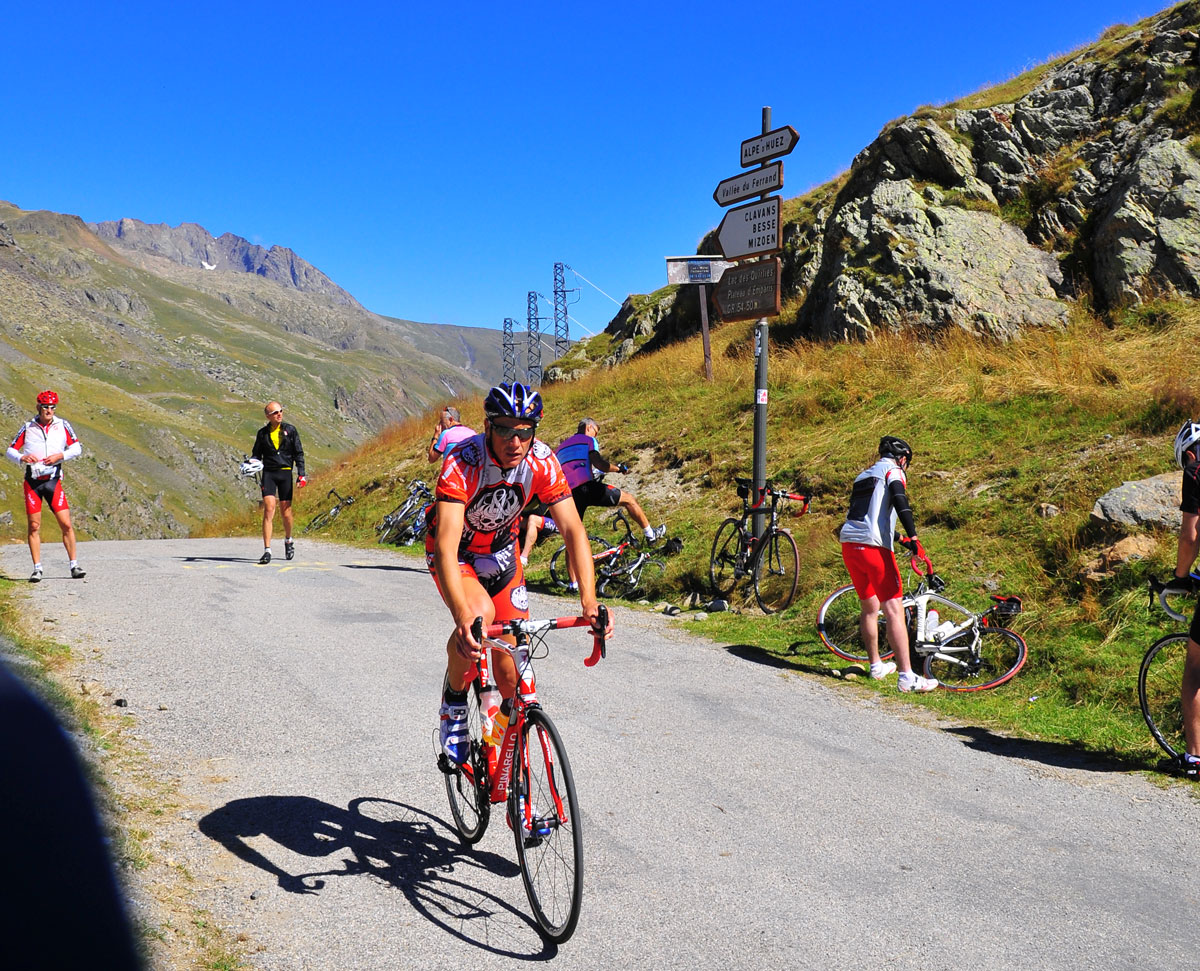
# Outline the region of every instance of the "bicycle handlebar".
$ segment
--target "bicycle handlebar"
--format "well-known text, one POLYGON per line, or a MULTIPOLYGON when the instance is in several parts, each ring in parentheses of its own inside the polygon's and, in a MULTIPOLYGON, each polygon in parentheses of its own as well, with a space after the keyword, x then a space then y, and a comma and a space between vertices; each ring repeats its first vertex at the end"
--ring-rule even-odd
MULTIPOLYGON (((476 641, 481 641, 483 636, 494 638, 507 634, 535 634, 543 631, 579 627, 591 627, 590 623, 584 616, 571 616, 539 621, 520 619, 491 624, 484 628, 482 617, 477 617, 472 626, 472 635, 476 641)), ((609 628, 609 613, 607 607, 601 603, 598 609, 598 621, 601 627, 599 632, 592 630, 594 643, 592 654, 584 660, 585 666, 593 666, 606 656, 606 637, 604 632, 609 628)))
MULTIPOLYGON (((1172 619, 1178 622, 1185 622, 1188 618, 1176 610, 1167 602, 1166 595, 1168 591, 1169 583, 1160 581, 1154 577, 1148 579, 1149 595, 1148 609, 1152 610, 1156 597, 1165 613, 1172 619)), ((1183 594, 1187 591, 1177 590, 1172 592, 1183 594)))

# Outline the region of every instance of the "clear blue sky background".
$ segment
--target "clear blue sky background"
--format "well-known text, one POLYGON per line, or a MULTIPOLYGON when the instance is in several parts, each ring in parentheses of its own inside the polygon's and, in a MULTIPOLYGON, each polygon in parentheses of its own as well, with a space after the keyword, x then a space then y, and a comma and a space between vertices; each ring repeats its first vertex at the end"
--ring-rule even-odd
MULTIPOLYGON (((689 253, 723 213, 710 197, 718 181, 737 173, 740 140, 759 133, 761 106, 772 105, 774 126, 790 124, 800 132, 800 146, 785 162, 785 196, 795 196, 841 172, 886 122, 927 103, 942 104, 1094 40, 1113 23, 1133 23, 1166 7, 1150 0, 1009 0, 1002 4, 963 2, 649 2, 485 4, 139 3, 7 3, 4 24, 0 197, 25 208, 74 213, 89 221, 128 217, 174 225, 184 221, 293 249, 377 312, 416 320, 498 327, 506 315, 525 322, 527 290, 552 296, 552 264, 562 260, 616 300, 665 284, 664 256, 689 253)), ((572 316, 591 332, 601 330, 618 308, 581 280, 572 316)))

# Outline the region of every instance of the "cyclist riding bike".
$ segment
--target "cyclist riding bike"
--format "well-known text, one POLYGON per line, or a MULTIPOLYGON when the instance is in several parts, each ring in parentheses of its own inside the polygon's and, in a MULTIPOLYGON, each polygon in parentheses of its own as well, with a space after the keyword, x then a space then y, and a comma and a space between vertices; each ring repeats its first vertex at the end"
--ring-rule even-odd
POLYGON ((902 583, 892 544, 898 519, 908 535, 899 542, 914 555, 923 555, 906 490, 906 471, 912 458, 912 449, 906 442, 893 436, 884 436, 879 443, 879 460, 854 479, 847 518, 840 531, 843 557, 861 605, 860 630, 870 661, 870 677, 880 680, 899 668, 898 689, 903 692, 927 692, 936 688, 939 682, 918 675, 912 671, 903 603, 902 583), (886 633, 897 663, 881 661, 878 643, 880 611, 886 620, 886 633))
MULTIPOLYGON (((1174 445, 1175 461, 1183 472, 1181 505, 1182 519, 1177 549, 1177 560, 1173 578, 1167 585, 1168 590, 1195 591, 1195 582, 1189 573, 1200 549, 1200 423, 1189 420, 1178 431, 1174 445)), ((1200 602, 1198 602, 1188 633, 1189 637, 1181 686, 1181 710, 1186 746, 1182 767, 1185 773, 1192 776, 1200 775, 1200 602)))
MULTIPOLYGON (((524 384, 503 384, 491 389, 484 402, 485 432, 459 444, 445 459, 435 488, 435 504, 426 539, 426 561, 438 590, 451 612, 455 627, 447 643, 447 667, 439 716, 441 745, 447 756, 460 765, 468 757, 470 741, 467 726, 467 691, 482 647, 470 630, 477 616, 486 624, 528 618, 528 598, 517 547, 517 526, 522 509, 534 498, 548 505, 574 559, 579 563, 581 611, 597 631, 600 627, 590 547, 560 464, 547 444, 533 437, 544 410, 540 394, 524 384)), ((509 654, 494 650, 491 667, 502 698, 511 699, 518 688, 516 667, 509 654)))

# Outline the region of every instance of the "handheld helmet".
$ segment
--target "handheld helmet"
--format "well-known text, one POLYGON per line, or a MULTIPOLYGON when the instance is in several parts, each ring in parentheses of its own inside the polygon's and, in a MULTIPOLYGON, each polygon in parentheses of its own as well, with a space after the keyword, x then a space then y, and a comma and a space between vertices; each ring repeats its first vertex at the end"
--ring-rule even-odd
POLYGON ((49 390, 45 390, 37 395, 36 402, 40 405, 57 405, 59 401, 59 397, 56 392, 49 390))
POLYGON ((1181 469, 1185 467, 1184 453, 1188 451, 1195 453, 1200 453, 1200 449, 1197 448, 1197 442, 1200 442, 1200 424, 1189 419, 1183 425, 1177 434, 1174 444, 1174 452, 1176 461, 1181 469))
POLYGON ((896 459, 905 458, 911 463, 913 453, 911 447, 902 439, 892 436, 883 436, 879 444, 879 456, 896 459))
POLYGON ((530 420, 536 423, 542 419, 543 406, 540 394, 525 384, 517 383, 504 383, 491 389, 484 402, 484 413, 488 418, 509 417, 530 420))
POLYGON ((249 458, 242 462, 240 466, 240 474, 245 477, 250 477, 262 472, 264 467, 262 461, 256 458, 249 458))

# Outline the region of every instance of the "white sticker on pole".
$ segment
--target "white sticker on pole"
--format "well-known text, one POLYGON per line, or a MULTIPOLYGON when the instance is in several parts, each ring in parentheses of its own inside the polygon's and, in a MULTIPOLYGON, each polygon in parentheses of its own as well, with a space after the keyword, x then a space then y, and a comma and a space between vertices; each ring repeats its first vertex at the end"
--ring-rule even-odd
POLYGON ((756 389, 756 403, 764 405, 767 404, 768 398, 768 391, 765 389, 756 389))

